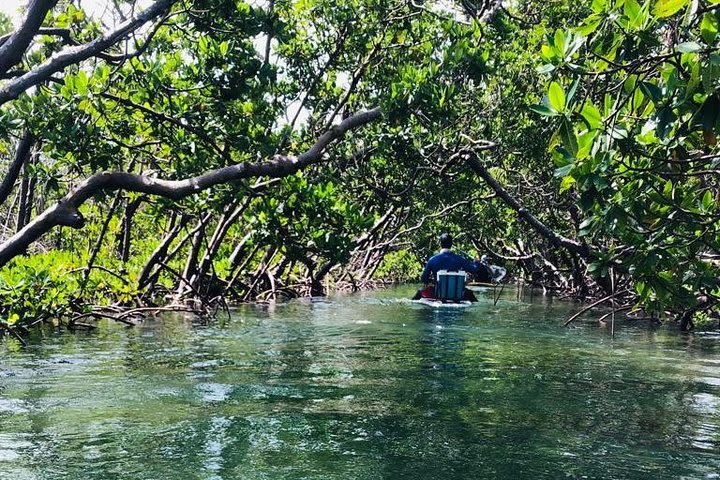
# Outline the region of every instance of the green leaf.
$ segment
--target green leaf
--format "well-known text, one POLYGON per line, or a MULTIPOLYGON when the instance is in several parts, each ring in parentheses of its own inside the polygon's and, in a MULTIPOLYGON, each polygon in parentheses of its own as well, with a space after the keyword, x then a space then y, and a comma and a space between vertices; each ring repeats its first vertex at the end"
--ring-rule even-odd
POLYGON ((575 179, 571 176, 569 175, 565 175, 562 180, 560 185, 559 192, 562 193, 566 191, 572 187, 575 183, 575 179))
POLYGON ((712 194, 711 194, 710 190, 707 190, 704 195, 702 199, 702 207, 703 207, 705 211, 710 211, 712 208, 714 203, 712 194))
POLYGON ((541 57, 545 60, 551 62, 560 60, 560 54, 557 48, 551 45, 543 44, 541 47, 541 57))
POLYGON ((570 152, 561 146, 558 146, 552 150, 553 161, 557 167, 562 167, 573 164, 575 159, 570 152))
POLYGON ((628 18, 630 22, 631 26, 636 28, 641 26, 642 20, 641 14, 642 12, 641 6, 639 4, 636 0, 625 0, 624 7, 624 13, 628 18))
POLYGON ((674 186, 672 180, 667 180, 663 188, 663 194, 667 197, 671 197, 673 190, 674 186))
POLYGON ((720 111, 720 99, 715 95, 710 95, 705 101, 698 112, 701 116, 701 121, 704 131, 709 132, 713 131, 717 122, 720 111))
POLYGON ((550 85, 548 94, 548 98, 549 106, 556 111, 561 112, 565 110, 565 94, 562 87, 558 83, 553 81, 550 85))
POLYGON ((564 147, 575 157, 578 151, 578 145, 574 130, 571 123, 567 119, 563 119, 560 127, 558 132, 561 139, 564 147))
POLYGON ((659 87, 652 83, 648 82, 640 82, 640 90, 648 97, 652 99, 656 103, 661 101, 663 97, 662 92, 659 87))
POLYGON ((535 105, 530 105, 529 109, 544 116, 557 116, 560 114, 559 113, 555 111, 544 105, 539 104, 535 105))
POLYGON ((574 34, 569 37, 569 43, 564 54, 565 57, 571 57, 577 50, 581 48, 584 43, 585 39, 582 35, 576 35, 574 34))
POLYGON ((586 102, 581 110, 580 114, 587 123, 591 129, 598 129, 602 124, 602 116, 599 110, 592 103, 586 102))
POLYGON ((602 21, 603 17, 593 14, 586 19, 581 26, 576 29, 576 32, 581 35, 586 37, 595 32, 602 21))
POLYGON ((580 223, 579 228, 579 235, 584 236, 588 235, 592 229, 594 225, 595 221, 595 217, 588 217, 580 223))
POLYGON ((204 35, 200 35, 198 39, 198 43, 199 51, 202 53, 206 53, 208 49, 209 45, 209 43, 208 38, 204 35))
POLYGON ((88 86, 89 82, 86 74, 82 69, 77 74, 75 82, 75 86, 77 90, 80 95, 86 95, 88 92, 88 86))
POLYGON ((562 178, 567 176, 573 168, 575 164, 569 164, 562 167, 557 168, 554 172, 554 176, 557 178, 562 178))
POLYGON ((709 62, 709 63, 702 68, 702 74, 701 72, 703 86, 706 93, 710 93, 716 90, 717 81, 720 77, 720 67, 709 62))
POLYGON ((617 102, 618 101, 613 99, 615 98, 609 94, 606 93, 604 97, 603 106, 603 111, 605 116, 611 115, 610 114, 610 112, 614 109, 617 102))
POLYGON ((658 0, 655 4, 652 10, 653 15, 658 18, 665 18, 673 15, 686 6, 689 2, 689 0, 658 0))
POLYGON ((635 285, 635 291, 641 296, 645 296, 648 290, 647 285, 642 281, 637 281, 635 285))
POLYGON ((677 51, 684 53, 691 53, 696 52, 702 49, 702 46, 696 42, 692 41, 684 42, 677 45, 677 51))
POLYGON ((622 140, 627 139, 629 135, 627 129, 621 126, 616 125, 611 132, 611 137, 614 139, 618 140, 622 140))
POLYGON ((607 1, 605 0, 593 0, 591 4, 591 8, 595 13, 599 13, 604 12, 607 5, 607 1))
POLYGON ((703 15, 700 27, 701 35, 703 39, 708 45, 712 45, 717 35, 718 31, 718 22, 717 18, 714 13, 708 12, 703 15))
POLYGON ((641 107, 643 103, 645 96, 642 90, 642 88, 639 88, 634 90, 632 104, 633 108, 637 109, 641 107))
POLYGON ((562 29, 557 29, 554 34, 554 45, 559 51, 564 53, 565 49, 565 42, 566 38, 564 33, 562 29))
POLYGON ((537 68, 537 73, 542 74, 550 73, 551 72, 555 70, 555 65, 547 63, 537 68))
POLYGON ((566 96, 566 103, 569 108, 571 108, 573 104, 575 95, 577 91, 580 81, 579 77, 572 83, 570 88, 566 96))

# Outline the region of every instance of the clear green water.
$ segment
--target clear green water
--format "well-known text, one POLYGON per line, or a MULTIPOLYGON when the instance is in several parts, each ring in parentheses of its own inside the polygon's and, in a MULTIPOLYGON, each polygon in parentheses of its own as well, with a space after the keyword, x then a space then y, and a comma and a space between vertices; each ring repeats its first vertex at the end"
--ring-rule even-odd
POLYGON ((404 288, 371 294, 241 309, 230 319, 199 327, 177 316, 129 330, 109 324, 93 334, 58 334, 35 340, 24 350, 0 346, 0 479, 397 479, 720 478, 720 334, 684 335, 647 325, 620 325, 613 341, 607 329, 587 322, 569 330, 560 326, 573 307, 559 302, 517 300, 510 291, 495 308, 487 295, 479 305, 463 312, 439 312, 399 299, 411 295, 411 289, 404 288))

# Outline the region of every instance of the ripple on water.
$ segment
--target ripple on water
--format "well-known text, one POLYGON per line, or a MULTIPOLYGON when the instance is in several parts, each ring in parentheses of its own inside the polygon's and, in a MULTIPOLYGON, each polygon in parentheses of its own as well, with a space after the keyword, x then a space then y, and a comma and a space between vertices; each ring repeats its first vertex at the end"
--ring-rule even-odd
POLYGON ((21 400, 8 398, 4 398, 0 397, 0 414, 5 413, 16 414, 20 414, 28 412, 27 406, 25 402, 21 400))
POLYGON ((0 462, 10 462, 18 460, 23 452, 31 449, 34 445, 32 442, 28 441, 30 435, 26 434, 0 434, 0 462))
POLYGON ((222 402, 228 399, 234 387, 230 385, 218 383, 199 383, 196 387, 200 392, 202 396, 202 400, 206 402, 222 402))
POLYGON ((697 380, 701 382, 711 386, 720 387, 720 377, 715 377, 717 376, 709 377, 706 376, 702 377, 698 377, 697 380))

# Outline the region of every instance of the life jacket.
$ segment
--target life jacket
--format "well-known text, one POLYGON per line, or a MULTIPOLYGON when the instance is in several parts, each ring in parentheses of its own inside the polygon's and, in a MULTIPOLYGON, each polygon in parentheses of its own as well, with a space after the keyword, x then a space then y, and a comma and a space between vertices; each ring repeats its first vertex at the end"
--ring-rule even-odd
POLYGON ((430 286, 423 288, 420 293, 420 298, 434 299, 435 297, 434 287, 433 286, 430 286))

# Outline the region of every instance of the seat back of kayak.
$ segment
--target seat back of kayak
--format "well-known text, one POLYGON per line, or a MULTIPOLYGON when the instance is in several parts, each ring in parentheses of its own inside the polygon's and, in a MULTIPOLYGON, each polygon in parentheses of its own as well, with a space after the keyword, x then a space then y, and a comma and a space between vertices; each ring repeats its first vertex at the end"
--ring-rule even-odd
POLYGON ((462 300, 464 292, 466 275, 464 271, 457 271, 439 270, 436 275, 435 298, 436 299, 443 302, 458 302, 462 300))

